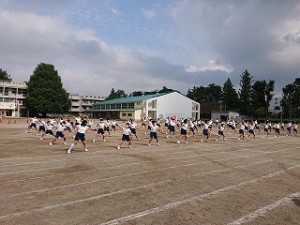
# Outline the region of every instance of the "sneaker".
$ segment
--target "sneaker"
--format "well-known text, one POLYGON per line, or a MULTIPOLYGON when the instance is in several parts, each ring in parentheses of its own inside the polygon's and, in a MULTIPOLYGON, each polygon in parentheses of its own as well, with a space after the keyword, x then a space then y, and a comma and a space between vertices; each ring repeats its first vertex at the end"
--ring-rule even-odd
POLYGON ((166 138, 168 139, 169 138, 168 134, 166 138))
POLYGON ((157 146, 160 146, 160 143, 157 143, 157 146))
POLYGON ((148 143, 148 147, 149 146, 152 144, 148 143))
POLYGON ((88 149, 84 149, 85 152, 88 152, 88 149))
POLYGON ((66 141, 65 143, 64 141, 64 145, 67 145, 66 141))
POLYGON ((67 154, 70 154, 72 152, 69 150, 67 150, 67 154))
POLYGON ((94 144, 95 140, 95 139, 93 139, 92 141, 94 144))
POLYGON ((54 144, 51 142, 48 144, 51 146, 54 144))
POLYGON ((201 143, 203 143, 203 139, 201 139, 201 143))
POLYGON ((118 149, 120 149, 120 146, 115 147, 118 149))
POLYGON ((40 138, 40 140, 43 140, 43 138, 40 138))
POLYGON ((238 138, 239 141, 242 139, 238 138))
POLYGON ((128 148, 132 148, 133 147, 129 145, 128 148))
POLYGON ((178 139, 177 144, 180 144, 180 141, 178 139))
POLYGON ((106 139, 104 139, 103 142, 106 142, 106 139))

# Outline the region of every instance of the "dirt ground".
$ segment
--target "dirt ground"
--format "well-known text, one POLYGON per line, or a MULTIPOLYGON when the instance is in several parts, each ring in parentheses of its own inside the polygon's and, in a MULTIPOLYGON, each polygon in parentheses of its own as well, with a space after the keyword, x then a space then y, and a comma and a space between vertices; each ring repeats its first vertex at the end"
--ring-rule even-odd
MULTIPOLYGON (((165 134, 159 134, 160 146, 154 144, 147 146, 148 134, 144 135, 142 130, 137 131, 141 141, 133 140, 133 149, 128 149, 125 144, 120 150, 115 149, 121 138, 121 129, 108 138, 105 143, 98 138, 94 144, 92 140, 95 134, 91 132, 87 132, 88 152, 83 152, 83 146, 79 142, 72 154, 66 154, 66 150, 72 142, 72 135, 67 135, 68 146, 63 145, 63 141, 59 140, 51 147, 48 142, 53 138, 47 135, 43 141, 34 133, 25 133, 27 124, 25 120, 11 121, 11 125, 6 123, 0 126, 0 225, 71 225, 75 224, 86 225, 137 224, 147 225, 151 224, 160 225, 202 224, 206 225, 217 224, 240 224, 263 225, 267 224, 290 225, 300 224, 300 137, 266 137, 262 134, 244 141, 239 141, 237 136, 226 131, 227 141, 217 141, 214 135, 208 143, 201 143, 201 134, 189 138, 189 143, 176 144, 177 139, 171 138, 167 139, 165 134)), ((214 127, 213 134, 217 131, 214 127)))

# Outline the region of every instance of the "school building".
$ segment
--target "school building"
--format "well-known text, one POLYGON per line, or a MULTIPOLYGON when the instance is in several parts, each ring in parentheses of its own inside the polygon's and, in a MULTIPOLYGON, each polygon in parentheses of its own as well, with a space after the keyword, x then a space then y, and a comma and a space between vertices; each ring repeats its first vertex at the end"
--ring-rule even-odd
MULTIPOLYGON (((0 81, 0 118, 5 117, 25 117, 29 114, 24 104, 27 94, 27 85, 24 81, 23 83, 4 81, 0 81)), ((70 114, 80 116, 91 116, 92 112, 93 104, 100 101, 102 101, 106 98, 99 96, 83 96, 76 94, 69 94, 69 98, 71 101, 71 108, 69 112, 70 114)))
POLYGON ((25 82, 21 83, 16 82, 0 81, 0 118, 5 117, 15 117, 26 116, 26 109, 24 105, 24 100, 26 99, 27 91, 27 85, 25 82))
POLYGON ((146 118, 161 119, 169 117, 173 117, 177 119, 186 118, 200 119, 200 104, 197 102, 177 92, 172 92, 170 93, 159 93, 150 95, 134 96, 114 99, 100 102, 94 104, 92 111, 93 113, 93 117, 102 118, 106 118, 126 120, 130 118, 137 120, 142 120, 146 118))
POLYGON ((221 121, 226 121, 228 119, 237 121, 239 117, 240 116, 238 112, 232 111, 212 111, 211 114, 211 119, 214 121, 218 120, 221 121))

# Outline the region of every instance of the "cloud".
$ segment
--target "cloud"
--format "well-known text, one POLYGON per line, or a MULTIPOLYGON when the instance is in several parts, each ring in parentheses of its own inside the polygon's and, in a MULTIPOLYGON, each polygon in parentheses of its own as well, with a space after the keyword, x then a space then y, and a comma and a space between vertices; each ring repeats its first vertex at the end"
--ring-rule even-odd
POLYGON ((137 90, 154 90, 164 86, 186 93, 187 89, 193 86, 206 85, 210 83, 223 84, 229 76, 235 85, 239 83, 241 73, 247 68, 255 80, 266 79, 274 79, 276 86, 280 88, 298 76, 298 63, 300 56, 300 3, 291 0, 288 4, 283 1, 236 1, 232 0, 220 1, 213 0, 205 1, 179 0, 171 3, 149 4, 143 1, 136 1, 134 7, 130 7, 122 1, 70 1, 29 1, 25 4, 20 1, 7 1, 0 2, 0 28, 2 32, 0 38, 0 57, 1 67, 10 73, 14 81, 26 81, 40 62, 52 63, 58 71, 67 91, 84 95, 107 95, 112 88, 124 90, 128 93, 137 90))
POLYGON ((191 72, 191 73, 195 72, 204 71, 218 71, 216 70, 227 72, 225 73, 229 73, 233 71, 234 70, 230 67, 222 65, 215 60, 209 60, 208 64, 203 66, 200 66, 190 65, 185 69, 187 72, 191 72))
POLYGON ((150 19, 156 16, 156 12, 152 9, 147 10, 143 9, 142 8, 142 12, 144 16, 148 19, 150 19))
MULTIPOLYGON (((300 5, 300 1, 233 1, 229 0, 225 1, 194 1, 187 0, 177 2, 171 10, 172 17, 176 23, 192 35, 198 38, 200 42, 206 43, 212 55, 217 56, 226 65, 231 65, 232 70, 226 70, 237 74, 232 74, 236 81, 243 70, 247 69, 254 75, 254 79, 273 79, 277 82, 277 87, 282 87, 287 80, 281 78, 287 74, 293 80, 297 75, 297 62, 300 56, 299 39, 300 5)), ((199 70, 203 67, 196 66, 188 68, 191 70, 199 70)))

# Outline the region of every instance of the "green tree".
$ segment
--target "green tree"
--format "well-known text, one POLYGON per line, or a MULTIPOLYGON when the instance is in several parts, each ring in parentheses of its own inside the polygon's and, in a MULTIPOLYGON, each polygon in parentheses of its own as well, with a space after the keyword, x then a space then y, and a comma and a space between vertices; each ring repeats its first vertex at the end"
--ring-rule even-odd
POLYGON ((188 89, 187 96, 188 97, 200 103, 213 102, 219 102, 222 96, 222 89, 219 85, 215 85, 213 82, 213 84, 209 84, 207 87, 203 86, 195 87, 188 89))
POLYGON ((251 101, 252 89, 252 84, 253 82, 251 74, 246 70, 239 76, 241 77, 240 84, 239 96, 240 102, 240 112, 245 115, 250 115, 252 111, 251 101))
POLYGON ((68 97, 70 97, 63 87, 60 76, 58 74, 53 65, 50 64, 40 63, 36 68, 30 78, 29 82, 27 84, 28 86, 26 102, 27 109, 29 109, 30 115, 42 114, 42 116, 46 116, 47 113, 63 114, 68 112, 71 106, 71 102, 68 97))
POLYGON ((233 86, 232 82, 231 81, 229 77, 225 83, 224 83, 223 87, 222 104, 225 110, 230 110, 239 108, 238 107, 238 101, 239 103, 238 95, 236 91, 233 86))
POLYGON ((296 78, 294 82, 291 84, 286 85, 282 90, 283 90, 283 96, 282 103, 283 111, 285 116, 291 119, 296 117, 300 117, 300 78, 296 78))
POLYGON ((119 90, 115 91, 114 88, 112 88, 110 93, 108 97, 105 99, 108 100, 118 98, 125 97, 127 96, 124 90, 119 90))
POLYGON ((1 68, 0 69, 0 80, 5 81, 9 81, 9 83, 12 79, 11 80, 11 75, 6 72, 8 71, 6 71, 1 68))
POLYGON ((253 112, 254 117, 261 116, 265 116, 267 108, 266 107, 266 100, 265 89, 266 91, 267 82, 264 80, 260 81, 260 80, 256 81, 255 81, 252 87, 252 94, 251 98, 252 102, 253 112), (265 113, 260 113, 263 112, 265 113))

